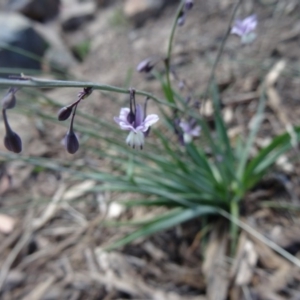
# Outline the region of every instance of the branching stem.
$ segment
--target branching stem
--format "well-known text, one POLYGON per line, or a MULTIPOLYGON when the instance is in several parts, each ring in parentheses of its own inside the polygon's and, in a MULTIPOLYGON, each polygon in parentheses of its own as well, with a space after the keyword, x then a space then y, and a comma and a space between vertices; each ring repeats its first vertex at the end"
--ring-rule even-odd
MULTIPOLYGON (((12 87, 10 86, 19 87, 23 87, 46 88, 65 88, 69 87, 78 88, 92 87, 95 90, 99 90, 118 93, 127 94, 129 93, 129 90, 125 88, 121 88, 109 85, 94 83, 95 82, 73 81, 55 80, 41 79, 33 77, 28 77, 24 79, 0 79, 0 87, 12 87)), ((139 90, 135 90, 135 93, 138 95, 149 97, 158 103, 166 105, 170 107, 175 107, 175 105, 167 102, 154 96, 153 94, 143 91, 139 90)))

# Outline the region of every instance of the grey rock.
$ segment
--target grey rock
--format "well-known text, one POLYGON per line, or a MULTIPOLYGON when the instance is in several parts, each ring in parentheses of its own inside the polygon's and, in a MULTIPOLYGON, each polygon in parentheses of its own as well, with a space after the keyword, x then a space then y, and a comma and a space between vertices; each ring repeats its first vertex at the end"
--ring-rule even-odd
POLYGON ((106 6, 114 4, 115 1, 116 3, 116 0, 95 0, 96 5, 99 7, 106 7, 106 6))
POLYGON ((67 6, 66 6, 61 15, 60 18, 63 30, 67 31, 71 31, 79 29, 85 23, 94 19, 96 10, 97 9, 96 4, 97 3, 92 2, 88 2, 76 3, 76 2, 71 5, 67 6))
POLYGON ((173 1, 167 0, 126 0, 124 4, 124 13, 127 18, 133 22, 137 26, 141 26, 148 18, 157 17, 161 12, 166 5, 173 4, 175 4, 179 1, 175 0, 171 0, 173 1))
POLYGON ((48 26, 44 24, 36 23, 34 24, 34 28, 45 40, 49 44, 49 48, 46 51, 44 58, 44 62, 45 62, 44 66, 46 70, 51 71, 49 70, 55 71, 64 72, 75 66, 77 64, 75 59, 72 55, 70 50, 67 46, 64 40, 61 35, 60 24, 57 22, 51 26, 48 26))
POLYGON ((42 296, 42 300, 54 300, 61 299, 63 291, 60 287, 54 286, 53 286, 48 290, 47 291, 43 297, 42 296))
POLYGON ((138 0, 140 1, 132 0, 126 0, 124 4, 124 10, 125 16, 138 25, 141 25, 147 18, 155 16, 159 13, 163 6, 163 1, 159 0, 138 0))
POLYGON ((8 9, 12 11, 19 12, 23 14, 29 18, 37 21, 44 22, 50 20, 54 18, 58 15, 61 2, 60 0, 9 0, 7 6, 8 9))
MULTIPOLYGON (((16 13, 0 13, 0 29, 1 27, 0 36, 0 66, 3 68, 31 69, 40 70, 41 68, 41 63, 39 60, 44 54, 48 46, 46 42, 36 31, 28 19, 16 13)), ((20 71, 16 72, 20 74, 20 71)))
POLYGON ((17 270, 11 270, 8 274, 4 283, 4 285, 3 290, 8 291, 8 290, 12 290, 17 287, 21 285, 24 282, 26 278, 26 274, 17 270))

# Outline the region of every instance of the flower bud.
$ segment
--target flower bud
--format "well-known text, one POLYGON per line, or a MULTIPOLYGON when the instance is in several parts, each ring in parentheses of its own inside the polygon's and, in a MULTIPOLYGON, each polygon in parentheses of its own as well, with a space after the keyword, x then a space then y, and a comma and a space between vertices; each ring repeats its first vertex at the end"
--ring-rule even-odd
POLYGON ((68 153, 73 154, 77 152, 79 148, 79 143, 76 135, 73 130, 69 130, 66 135, 64 141, 65 147, 68 153))
POLYGON ((74 107, 67 106, 62 108, 58 111, 58 119, 59 121, 63 121, 67 120, 70 116, 72 112, 73 108, 74 107))
POLYGON ((2 111, 5 128, 6 134, 4 138, 4 144, 7 149, 15 153, 20 153, 22 150, 22 143, 21 139, 18 134, 15 133, 11 128, 8 122, 8 121, 5 108, 2 111))
POLYGON ((139 63, 136 69, 139 73, 140 72, 148 73, 153 69, 154 65, 149 58, 148 58, 144 60, 139 63))
POLYGON ((7 149, 12 152, 16 153, 20 153, 22 150, 22 143, 21 139, 18 134, 14 132, 11 130, 9 130, 4 138, 4 144, 7 149))
POLYGON ((194 2, 193 0, 186 0, 185 3, 185 10, 191 10, 193 8, 194 2))

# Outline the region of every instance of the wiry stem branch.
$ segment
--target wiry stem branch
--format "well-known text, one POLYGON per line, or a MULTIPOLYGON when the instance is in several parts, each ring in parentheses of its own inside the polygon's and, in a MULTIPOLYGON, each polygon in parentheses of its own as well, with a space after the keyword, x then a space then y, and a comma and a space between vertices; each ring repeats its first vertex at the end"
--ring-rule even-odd
POLYGON ((209 90, 211 83, 214 78, 215 72, 218 64, 223 53, 224 48, 227 40, 230 34, 231 30, 231 25, 233 21, 236 14, 237 10, 242 2, 244 0, 237 0, 237 1, 232 11, 226 32, 224 36, 220 46, 218 50, 217 56, 214 62, 209 78, 208 83, 204 96, 205 98, 208 96, 209 90))
MULTIPOLYGON (((170 76, 171 58, 173 42, 176 28, 177 28, 177 22, 184 5, 185 1, 183 0, 182 0, 177 9, 177 10, 173 23, 170 36, 169 38, 168 45, 167 56, 165 60, 166 70, 167 83, 170 91, 172 90, 170 76)), ((174 103, 173 93, 171 93, 172 101, 174 103)))
MULTIPOLYGON (((91 87, 95 90, 99 90, 118 93, 127 94, 129 93, 129 89, 121 88, 109 85, 95 83, 93 82, 73 81, 55 80, 41 79, 33 77, 25 77, 21 79, 0 79, 0 87, 12 87, 10 86, 19 87, 23 87, 46 88, 64 88, 68 87, 79 88, 91 87)), ((163 100, 156 97, 150 93, 143 91, 139 90, 135 90, 135 94, 148 97, 161 104, 166 105, 170 107, 175 107, 175 105, 167 102, 163 100)))

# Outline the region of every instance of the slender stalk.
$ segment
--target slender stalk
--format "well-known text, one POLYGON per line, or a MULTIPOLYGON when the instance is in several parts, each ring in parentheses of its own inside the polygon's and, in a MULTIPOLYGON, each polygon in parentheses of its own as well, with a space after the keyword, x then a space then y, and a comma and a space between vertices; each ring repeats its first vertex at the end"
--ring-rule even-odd
MULTIPOLYGON (((231 245, 230 248, 231 253, 231 257, 234 257, 236 249, 238 237, 238 225, 234 222, 231 221, 230 226, 231 245)), ((239 209, 238 204, 237 202, 233 200, 230 204, 230 212, 234 219, 239 219, 239 209)))
MULTIPOLYGON (((170 77, 170 71, 171 59, 173 42, 176 28, 177 28, 177 22, 184 5, 185 1, 183 0, 182 0, 177 9, 175 17, 172 25, 171 32, 169 37, 167 53, 167 56, 165 60, 166 69, 166 73, 167 83, 169 91, 173 91, 172 90, 171 82, 170 77)), ((173 93, 171 92, 170 95, 173 103, 175 102, 174 100, 173 93)))
MULTIPOLYGON (((237 1, 232 11, 225 34, 218 50, 217 56, 215 60, 212 68, 210 74, 207 87, 205 92, 204 95, 204 102, 206 98, 207 98, 212 80, 214 79, 215 72, 218 64, 223 53, 224 48, 227 40, 230 34, 231 30, 232 23, 236 14, 237 10, 242 2, 244 0, 237 0, 237 1)), ((204 107, 204 106, 205 105, 201 106, 204 107)))
POLYGON ((300 260, 296 257, 292 255, 281 247, 279 246, 271 240, 267 238, 254 229, 252 227, 236 218, 225 211, 220 209, 219 213, 224 217, 232 222, 236 223, 238 226, 258 240, 262 242, 266 245, 268 246, 283 257, 295 265, 300 268, 300 260))
POLYGON ((69 131, 72 132, 73 132, 73 126, 74 120, 76 113, 77 107, 79 103, 77 103, 74 108, 73 111, 72 117, 70 123, 70 127, 69 131))
MULTIPOLYGON (((24 87, 47 88, 63 88, 67 87, 80 88, 91 87, 95 90, 99 90, 118 93, 127 94, 129 93, 129 89, 121 88, 109 85, 95 83, 93 82, 75 81, 55 80, 41 79, 33 77, 26 77, 21 79, 0 79, 0 87, 8 87, 12 86, 17 87, 24 87)), ((143 91, 139 90, 135 90, 135 94, 148 97, 159 103, 167 106, 175 108, 175 104, 169 103, 156 97, 150 93, 143 91)))
POLYGON ((6 132, 9 134, 13 132, 12 131, 7 119, 6 110, 7 109, 3 109, 2 112, 4 123, 6 132))

